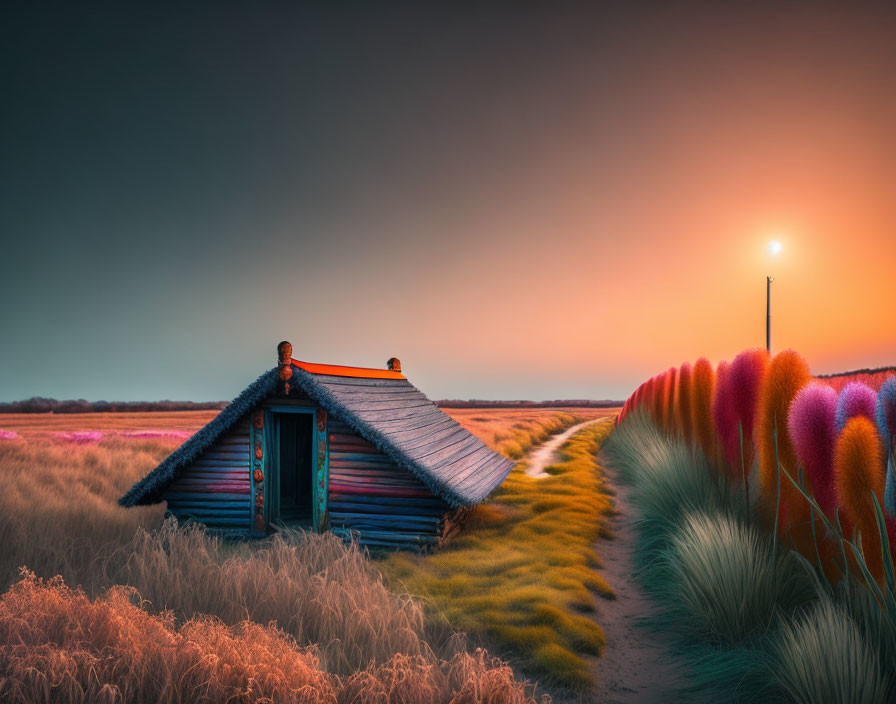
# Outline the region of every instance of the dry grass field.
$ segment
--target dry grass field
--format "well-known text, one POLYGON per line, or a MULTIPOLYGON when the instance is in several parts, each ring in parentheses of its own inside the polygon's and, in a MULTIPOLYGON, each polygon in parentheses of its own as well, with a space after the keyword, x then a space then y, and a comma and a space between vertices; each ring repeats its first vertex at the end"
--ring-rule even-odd
POLYGON ((490 447, 512 459, 520 459, 533 447, 541 443, 550 436, 578 422, 615 415, 618 409, 570 407, 553 409, 536 408, 532 409, 443 409, 463 426, 486 442, 490 447))
POLYGON ((109 438, 115 436, 134 437, 134 433, 157 434, 178 440, 175 446, 182 442, 183 434, 195 432, 217 415, 218 411, 206 411, 145 412, 133 413, 33 414, 0 414, 0 429, 15 432, 24 439, 35 440, 47 440, 56 438, 55 433, 87 433, 99 431, 109 438))
MULTIPOLYGON (((164 505, 123 510, 115 501, 136 481, 215 415, 214 410, 163 413, 0 415, 0 581, 0 642, 20 644, 0 651, 0 669, 9 674, 0 685, 2 701, 45 701, 52 691, 59 701, 217 701, 223 698, 249 702, 272 696, 276 701, 393 701, 532 702, 535 690, 483 651, 469 652, 462 637, 427 617, 420 601, 388 590, 378 570, 355 547, 345 547, 331 535, 290 534, 257 544, 228 544, 200 531, 163 523, 164 505)), ((450 413, 490 445, 513 457, 573 423, 607 413, 597 409, 450 409, 450 413)))

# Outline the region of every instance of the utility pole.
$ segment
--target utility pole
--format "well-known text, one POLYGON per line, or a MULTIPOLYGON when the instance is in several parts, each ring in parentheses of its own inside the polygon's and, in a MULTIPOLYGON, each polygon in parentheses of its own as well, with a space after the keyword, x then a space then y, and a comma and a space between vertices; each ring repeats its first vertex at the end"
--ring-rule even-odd
POLYGON ((767 352, 771 353, 771 284, 774 279, 772 276, 767 276, 767 310, 766 333, 766 342, 767 352))

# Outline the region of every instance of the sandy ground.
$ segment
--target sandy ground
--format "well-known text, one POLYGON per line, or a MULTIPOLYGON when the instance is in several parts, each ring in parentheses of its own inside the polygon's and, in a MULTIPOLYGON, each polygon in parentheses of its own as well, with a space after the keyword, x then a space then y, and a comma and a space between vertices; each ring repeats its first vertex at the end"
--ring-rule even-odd
POLYGON ((582 429, 602 420, 604 418, 596 418, 572 426, 562 433, 553 436, 545 442, 533 449, 525 459, 526 463, 525 474, 537 478, 550 476, 543 470, 553 462, 556 451, 574 434, 582 429))
POLYGON ((644 593, 634 576, 633 554, 636 544, 633 513, 629 500, 629 488, 617 480, 611 468, 603 468, 616 493, 614 501, 618 513, 610 522, 615 537, 610 540, 600 540, 595 549, 604 562, 599 571, 616 594, 616 599, 611 601, 600 600, 596 620, 603 629, 607 639, 607 644, 602 657, 594 661, 594 671, 598 686, 592 701, 613 704, 656 704, 680 701, 676 693, 681 681, 675 669, 668 643, 660 636, 639 625, 656 612, 656 608, 644 593))

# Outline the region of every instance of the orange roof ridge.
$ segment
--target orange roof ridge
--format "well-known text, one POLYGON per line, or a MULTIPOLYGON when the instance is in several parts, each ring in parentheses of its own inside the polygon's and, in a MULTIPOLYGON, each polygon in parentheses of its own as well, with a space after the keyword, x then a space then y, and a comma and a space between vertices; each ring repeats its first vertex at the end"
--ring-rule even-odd
POLYGON ((401 372, 387 369, 379 369, 303 362, 295 359, 291 359, 291 364, 312 374, 361 378, 407 379, 401 372))

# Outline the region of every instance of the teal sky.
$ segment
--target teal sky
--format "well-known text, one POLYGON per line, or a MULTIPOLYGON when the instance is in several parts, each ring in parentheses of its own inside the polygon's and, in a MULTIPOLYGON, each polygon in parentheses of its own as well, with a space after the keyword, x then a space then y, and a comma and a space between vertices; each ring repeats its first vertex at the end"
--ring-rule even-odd
POLYGON ((0 22, 3 106, 0 116, 0 295, 3 305, 0 351, 0 401, 42 396, 96 400, 228 399, 275 362, 276 342, 291 339, 297 359, 377 367, 398 355, 410 379, 434 398, 623 398, 648 375, 704 353, 718 359, 764 341, 764 268, 746 263, 774 227, 787 227, 789 251, 818 252, 819 270, 782 272, 776 340, 803 350, 818 372, 896 363, 895 315, 882 301, 895 294, 893 217, 893 13, 839 9, 832 5, 756 4, 730 13, 710 4, 667 5, 623 3, 582 11, 580 4, 441 8, 407 5, 257 3, 84 5, 7 4, 0 22), (804 293, 836 278, 837 265, 868 283, 836 290, 834 313, 811 310, 804 293), (857 245, 848 235, 860 238, 865 254, 839 256, 857 245))

